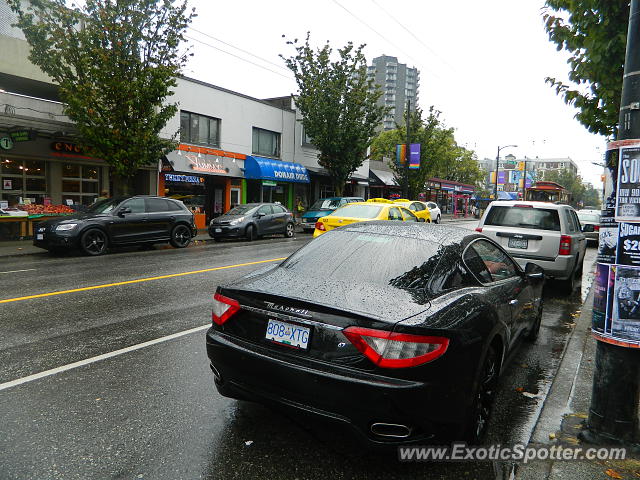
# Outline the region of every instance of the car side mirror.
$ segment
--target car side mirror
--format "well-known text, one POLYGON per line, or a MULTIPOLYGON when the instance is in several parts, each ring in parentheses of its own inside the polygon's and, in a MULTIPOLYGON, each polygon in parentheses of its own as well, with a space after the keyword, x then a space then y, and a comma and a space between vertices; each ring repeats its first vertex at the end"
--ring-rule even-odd
POLYGON ((128 213, 132 213, 131 208, 127 207, 123 207, 118 210, 118 216, 123 216, 128 213))
POLYGON ((255 215, 259 218, 260 218, 264 217, 266 214, 262 212, 260 212, 255 215))
POLYGON ((538 265, 529 261, 525 266, 525 276, 530 279, 535 279, 539 280, 544 279, 544 269, 538 265))

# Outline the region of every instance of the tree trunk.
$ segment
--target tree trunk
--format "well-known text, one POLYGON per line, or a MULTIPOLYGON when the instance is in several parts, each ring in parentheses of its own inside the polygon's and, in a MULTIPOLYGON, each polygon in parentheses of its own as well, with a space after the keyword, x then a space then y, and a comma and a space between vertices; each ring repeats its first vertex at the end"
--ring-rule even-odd
POLYGON ((339 197, 341 197, 342 196, 344 191, 345 183, 344 181, 340 182, 341 181, 338 181, 334 183, 335 195, 339 197))

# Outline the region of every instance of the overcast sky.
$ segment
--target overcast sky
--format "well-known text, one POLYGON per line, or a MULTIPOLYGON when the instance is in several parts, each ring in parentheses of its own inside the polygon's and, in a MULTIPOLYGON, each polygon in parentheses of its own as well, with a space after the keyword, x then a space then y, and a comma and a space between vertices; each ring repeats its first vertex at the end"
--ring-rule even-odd
POLYGON ((351 41, 357 45, 365 43, 367 60, 383 54, 397 56, 399 61, 420 69, 419 104, 425 112, 432 105, 442 112, 445 124, 456 129, 457 142, 476 151, 479 158, 495 158, 498 146, 517 144, 518 148, 505 149, 500 156, 511 153, 519 157, 571 157, 577 164, 584 179, 599 187, 601 170, 590 162, 601 162, 605 138, 590 133, 574 118, 575 110, 564 103, 544 81, 546 76, 566 79, 568 71, 565 54, 556 50, 544 31, 541 13, 544 0, 460 0, 456 1, 430 0, 274 0, 270 2, 255 0, 236 0, 224 2, 209 0, 189 0, 199 13, 187 33, 193 46, 194 56, 185 70, 185 75, 258 98, 282 96, 297 92, 295 82, 278 55, 291 55, 293 50, 281 36, 303 38, 310 30, 312 43, 319 46, 328 40, 335 49, 351 41))

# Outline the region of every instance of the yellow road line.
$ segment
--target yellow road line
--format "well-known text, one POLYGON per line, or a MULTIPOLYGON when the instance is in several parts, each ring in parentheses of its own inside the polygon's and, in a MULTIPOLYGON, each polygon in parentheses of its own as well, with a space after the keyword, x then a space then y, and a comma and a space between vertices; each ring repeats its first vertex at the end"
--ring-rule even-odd
POLYGON ((107 284, 91 286, 67 290, 39 294, 0 300, 0 304, 39 298, 66 294, 105 288, 123 285, 139 283, 157 280, 177 277, 221 270, 253 265, 284 260, 286 257, 272 259, 245 263, 218 267, 211 268, 187 272, 178 273, 159 276, 137 279, 107 284))

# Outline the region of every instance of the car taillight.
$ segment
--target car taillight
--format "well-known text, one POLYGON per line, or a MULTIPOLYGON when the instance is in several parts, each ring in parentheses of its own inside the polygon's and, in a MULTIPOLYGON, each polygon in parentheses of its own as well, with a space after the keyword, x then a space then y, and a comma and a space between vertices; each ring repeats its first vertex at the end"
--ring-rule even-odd
POLYGON ((417 366, 434 360, 445 353, 449 344, 449 339, 442 337, 424 336, 377 330, 352 326, 347 328, 343 332, 353 345, 376 365, 383 368, 403 368, 417 366))
POLYGON ((213 297, 212 321, 218 325, 222 325, 232 316, 240 310, 240 305, 238 301, 222 295, 217 292, 213 297))
POLYGON ((475 231, 482 233, 482 229, 483 231, 482 227, 477 227, 476 226, 475 231))
POLYGON ((562 235, 560 238, 559 252, 557 253, 560 255, 570 255, 571 251, 571 237, 566 235, 562 235))
POLYGON ((594 225, 594 231, 599 232, 600 228, 600 225, 594 225))
POLYGON ((319 221, 317 223, 316 221, 315 227, 316 229, 321 231, 325 231, 326 229, 323 223, 319 221))

